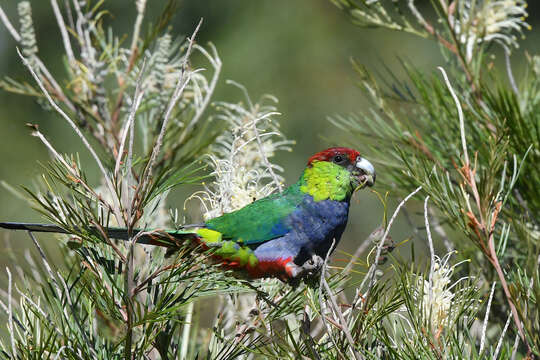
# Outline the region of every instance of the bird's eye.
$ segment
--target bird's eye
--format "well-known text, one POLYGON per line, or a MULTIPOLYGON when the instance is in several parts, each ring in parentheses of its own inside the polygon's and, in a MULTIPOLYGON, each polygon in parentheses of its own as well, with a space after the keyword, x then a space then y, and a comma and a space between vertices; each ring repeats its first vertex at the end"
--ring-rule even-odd
POLYGON ((338 164, 342 162, 343 162, 343 157, 340 155, 336 155, 334 158, 334 162, 338 164))

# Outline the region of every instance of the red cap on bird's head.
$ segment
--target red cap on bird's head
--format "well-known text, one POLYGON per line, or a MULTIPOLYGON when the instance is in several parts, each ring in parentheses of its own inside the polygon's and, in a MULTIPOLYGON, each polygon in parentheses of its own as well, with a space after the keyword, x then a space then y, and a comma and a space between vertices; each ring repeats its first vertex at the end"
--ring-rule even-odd
POLYGON ((312 164, 313 161, 331 161, 334 156, 338 155, 347 156, 350 163, 354 163, 360 155, 360 153, 356 150, 344 147, 332 147, 317 153, 309 158, 308 162, 308 166, 312 164))

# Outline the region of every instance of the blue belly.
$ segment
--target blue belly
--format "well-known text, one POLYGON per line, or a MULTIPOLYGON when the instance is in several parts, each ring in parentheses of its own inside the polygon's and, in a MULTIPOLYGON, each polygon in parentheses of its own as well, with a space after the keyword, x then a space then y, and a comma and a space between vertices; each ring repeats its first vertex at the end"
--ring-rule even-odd
POLYGON ((296 209, 286 220, 285 224, 291 231, 279 238, 274 239, 261 245, 254 249, 255 254, 260 261, 268 261, 290 257, 293 257, 295 263, 301 265, 315 254, 325 259, 334 238, 337 245, 346 226, 348 218, 349 206, 349 202, 345 201, 341 202, 332 200, 323 200, 316 203, 309 194, 296 209))

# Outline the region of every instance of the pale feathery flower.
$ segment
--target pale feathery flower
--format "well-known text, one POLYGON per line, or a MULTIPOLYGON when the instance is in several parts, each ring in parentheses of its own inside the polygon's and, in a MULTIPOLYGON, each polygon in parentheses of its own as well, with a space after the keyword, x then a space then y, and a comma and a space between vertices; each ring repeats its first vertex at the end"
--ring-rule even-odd
POLYGON ((452 251, 441 258, 435 255, 431 273, 428 279, 424 278, 418 278, 418 283, 415 295, 418 301, 421 305, 421 313, 424 320, 430 322, 432 333, 436 334, 448 327, 452 325, 458 316, 457 311, 460 302, 465 300, 455 296, 458 295, 452 290, 462 281, 468 279, 468 277, 463 277, 453 283, 452 277, 455 268, 467 260, 451 265, 449 263, 450 258, 456 252, 452 251))
MULTIPOLYGON (((413 342, 414 337, 418 335, 417 328, 413 323, 420 321, 420 326, 429 328, 430 333, 437 338, 446 330, 451 330, 463 318, 462 311, 472 314, 477 306, 476 300, 471 298, 470 294, 474 285, 468 283, 456 289, 457 285, 464 281, 472 279, 469 277, 463 277, 454 282, 453 275, 456 267, 469 260, 462 261, 452 265, 449 260, 456 251, 451 251, 441 258, 435 255, 431 274, 426 275, 414 274, 411 283, 405 289, 409 294, 412 302, 407 302, 394 313, 394 329, 402 328, 407 341, 413 342)), ((421 343, 425 341, 424 335, 422 335, 421 343)), ((395 346, 400 346, 398 341, 395 346)))
MULTIPOLYGON (((139 87, 144 90, 145 106, 137 111, 137 120, 143 124, 142 129, 143 147, 144 151, 149 151, 153 145, 153 134, 148 130, 156 126, 149 124, 158 122, 163 116, 180 79, 188 79, 181 97, 176 103, 169 122, 169 129, 174 132, 183 129, 176 138, 181 143, 190 132, 205 115, 219 78, 221 67, 221 61, 215 47, 210 43, 207 48, 194 44, 193 51, 199 52, 208 63, 210 72, 205 68, 192 68, 190 61, 186 60, 186 47, 188 43, 172 39, 171 35, 165 34, 158 39, 155 49, 145 51, 144 73, 141 64, 131 64, 131 49, 120 48, 118 52, 118 68, 119 74, 124 74, 125 70, 133 67, 126 79, 127 84, 135 90, 142 74, 142 81, 139 87)), ((133 104, 134 98, 126 94, 126 100, 122 108, 123 112, 129 113, 133 104)))
MULTIPOLYGON (((288 150, 294 142, 286 139, 279 129, 279 125, 273 117, 278 114, 274 105, 277 100, 266 95, 257 103, 253 104, 244 87, 235 84, 243 90, 246 98, 246 104, 218 103, 221 112, 218 118, 228 123, 228 129, 217 140, 208 157, 208 163, 212 169, 213 181, 205 186, 205 190, 195 193, 185 201, 195 198, 200 200, 205 220, 239 209, 259 199, 281 190, 283 186, 282 168, 269 161, 277 151, 288 150)), ((232 298, 228 297, 223 301, 220 312, 223 316, 220 326, 221 336, 239 339, 252 335, 253 331, 266 325, 261 319, 268 310, 265 303, 257 305, 256 294, 240 294, 232 298)), ((277 279, 264 279, 260 284, 267 293, 283 288, 277 279)), ((214 337, 210 347, 217 348, 219 343, 214 337)))
POLYGON ((466 45, 466 59, 468 63, 471 60, 474 52, 475 46, 483 42, 498 41, 506 47, 518 47, 517 38, 513 32, 522 33, 523 28, 530 29, 530 25, 524 20, 528 15, 526 10, 527 4, 525 0, 484 0, 475 2, 467 1, 460 2, 458 13, 460 18, 451 18, 452 23, 460 41, 466 45))
POLYGON ((22 1, 18 3, 18 11, 20 19, 20 28, 22 51, 23 55, 33 62, 33 57, 38 51, 37 41, 36 40, 32 17, 32 12, 31 5, 29 1, 22 1))
POLYGON ((284 150, 290 151, 290 145, 295 142, 286 139, 279 129, 279 125, 273 117, 278 114, 274 106, 265 104, 266 100, 276 100, 270 97, 263 97, 260 103, 252 104, 246 92, 247 107, 242 104, 219 103, 222 113, 217 117, 229 123, 229 130, 219 137, 209 156, 209 164, 213 170, 212 174, 214 178, 213 182, 205 185, 205 190, 194 193, 189 199, 196 198, 201 201, 203 208, 203 216, 205 220, 242 208, 254 201, 267 196, 282 189, 284 179, 280 174, 284 169, 268 161, 277 151, 284 150))
MULTIPOLYGON (((182 73, 186 72, 190 74, 190 82, 186 83, 186 88, 182 97, 179 101, 178 107, 183 108, 190 104, 194 106, 195 110, 199 110, 208 94, 214 92, 211 84, 212 80, 204 75, 204 68, 196 69, 192 69, 189 63, 185 63, 185 53, 183 49, 184 44, 178 40, 173 40, 170 34, 166 33, 157 40, 156 48, 152 51, 147 50, 145 54, 146 62, 146 68, 150 70, 147 75, 143 78, 143 82, 141 87, 145 89, 152 104, 159 103, 159 110, 163 111, 177 85, 182 73)), ((209 61, 211 66, 216 70, 216 63, 220 61, 214 47, 210 45, 210 52, 201 46, 194 45, 193 49, 200 52, 209 61)), ((120 60, 123 65, 122 69, 130 66, 130 51, 127 49, 120 49, 120 60)), ((131 75, 127 80, 133 88, 136 86, 141 68, 140 66, 135 65, 131 75)))

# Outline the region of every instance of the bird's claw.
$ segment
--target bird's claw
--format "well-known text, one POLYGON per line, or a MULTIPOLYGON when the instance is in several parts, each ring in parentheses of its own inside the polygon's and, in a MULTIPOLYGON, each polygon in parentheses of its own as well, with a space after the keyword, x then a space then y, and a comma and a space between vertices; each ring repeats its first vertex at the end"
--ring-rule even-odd
POLYGON ((299 280, 312 277, 318 273, 324 264, 324 260, 319 256, 314 254, 311 259, 308 260, 301 265, 293 264, 290 269, 289 273, 291 277, 289 283, 298 283, 299 280))
POLYGON ((324 260, 319 256, 314 254, 311 259, 305 262, 301 267, 306 273, 308 275, 313 275, 319 271, 322 267, 324 263, 324 260))

